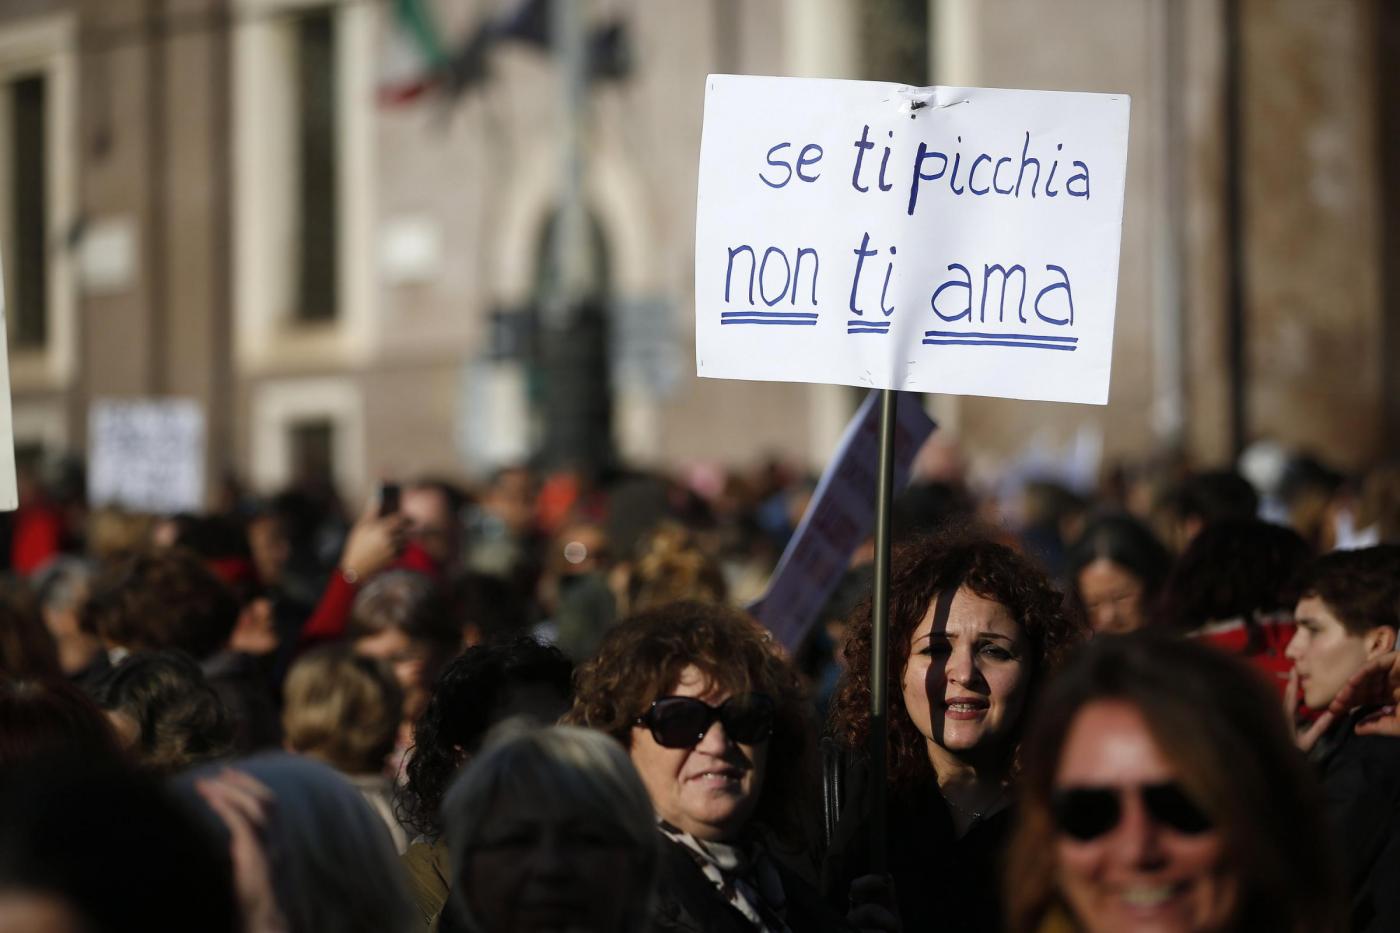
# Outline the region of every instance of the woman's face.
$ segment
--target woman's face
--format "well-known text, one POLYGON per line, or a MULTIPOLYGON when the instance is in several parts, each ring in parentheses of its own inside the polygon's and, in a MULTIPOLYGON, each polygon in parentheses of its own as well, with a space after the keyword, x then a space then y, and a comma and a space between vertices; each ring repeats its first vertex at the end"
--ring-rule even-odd
POLYGON ((1131 571, 1110 559, 1100 557, 1083 567, 1078 574, 1077 584, 1089 620, 1095 634, 1129 632, 1145 626, 1143 607, 1144 588, 1141 580, 1131 571))
POLYGON ((1286 650, 1287 657, 1294 661, 1303 701, 1312 709, 1324 709, 1353 674, 1368 660, 1369 653, 1366 634, 1354 635, 1347 630, 1326 603, 1316 595, 1300 599, 1295 609, 1296 631, 1286 650))
POLYGON ((47 894, 12 888, 0 892, 0 929, 9 933, 82 933, 90 929, 61 899, 47 894))
POLYGON ((494 802, 479 829, 478 839, 462 866, 463 893, 481 929, 509 933, 575 930, 585 933, 609 933, 627 927, 624 919, 631 904, 645 893, 635 889, 631 849, 625 837, 596 812, 572 813, 520 788, 506 788, 494 802))
MULTIPOLYGON (((659 745, 646 726, 633 726, 629 754, 640 775, 659 817, 681 830, 703 840, 722 840, 735 838, 753 812, 761 792, 766 771, 767 741, 746 745, 730 739, 722 722, 716 720, 695 746, 677 749, 659 745)), ((667 695, 697 698, 716 708, 732 695, 714 686, 694 665, 688 665, 667 695)))
POLYGON ((1121 701, 1100 700, 1084 706, 1076 716, 1066 738, 1054 784, 1055 792, 1081 790, 1110 792, 1117 799, 1117 811, 1108 828, 1090 838, 1079 838, 1061 830, 1056 837, 1057 881, 1065 902, 1087 933, 1185 933, 1226 929, 1234 909, 1235 886, 1228 874, 1224 839, 1216 828, 1181 831, 1157 815, 1142 790, 1175 784, 1180 776, 1159 749, 1142 716, 1134 706, 1121 701))
POLYGON ((1033 664, 1028 637, 1002 604, 980 596, 967 587, 959 588, 949 602, 944 594, 936 598, 913 633, 909 660, 903 673, 903 699, 913 723, 931 744, 932 755, 940 749, 959 757, 1004 750, 1020 721, 1033 664))
POLYGON ((447 661, 445 652, 426 640, 411 637, 400 628, 390 626, 377 633, 359 638, 352 646, 356 654, 388 662, 403 693, 403 720, 409 723, 416 721, 428 704, 431 684, 447 661))

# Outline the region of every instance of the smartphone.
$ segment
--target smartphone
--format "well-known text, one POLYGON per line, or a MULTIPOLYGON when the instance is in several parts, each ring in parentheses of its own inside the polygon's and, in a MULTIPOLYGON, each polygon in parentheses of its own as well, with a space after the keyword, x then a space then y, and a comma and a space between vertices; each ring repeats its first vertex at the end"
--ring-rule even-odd
POLYGON ((380 517, 391 515, 398 512, 400 507, 400 484, 389 482, 380 483, 378 494, 379 512, 380 517))

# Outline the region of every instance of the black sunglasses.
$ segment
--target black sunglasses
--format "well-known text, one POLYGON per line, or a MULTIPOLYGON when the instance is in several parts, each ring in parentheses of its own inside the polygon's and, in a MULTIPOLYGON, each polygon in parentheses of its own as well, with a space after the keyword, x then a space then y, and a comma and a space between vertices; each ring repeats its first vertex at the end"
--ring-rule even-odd
POLYGON ((658 744, 671 749, 691 748, 701 741, 715 720, 722 722, 727 736, 734 741, 745 744, 754 744, 768 740, 772 731, 775 705, 770 698, 760 693, 732 697, 716 707, 692 697, 668 696, 655 700, 647 712, 635 720, 635 724, 647 727, 658 744))
MULTIPOLYGON (((1121 797, 1129 788, 1080 786, 1057 790, 1051 794, 1051 810, 1056 826, 1061 833, 1081 841, 1093 840, 1113 830, 1122 819, 1123 807, 1121 797)), ((1214 822, 1175 781, 1137 787, 1147 814, 1157 823, 1185 835, 1198 835, 1212 828, 1214 822)))

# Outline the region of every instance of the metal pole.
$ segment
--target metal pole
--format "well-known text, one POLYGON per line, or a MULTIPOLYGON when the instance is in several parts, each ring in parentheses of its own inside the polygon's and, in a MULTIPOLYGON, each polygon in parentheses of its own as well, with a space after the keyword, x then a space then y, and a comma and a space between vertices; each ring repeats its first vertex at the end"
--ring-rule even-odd
POLYGON ((582 139, 587 93, 584 4, 571 0, 552 3, 550 7, 553 45, 557 62, 560 100, 562 104, 559 163, 560 187, 558 213, 552 244, 555 277, 544 309, 547 327, 566 332, 579 299, 587 288, 588 270, 584 255, 585 221, 583 202, 583 164, 582 139))
POLYGON ((595 476, 612 462, 611 398, 605 298, 606 276, 589 223, 585 192, 585 139, 589 77, 589 50, 587 44, 587 3, 582 0, 554 0, 550 7, 561 104, 559 203, 552 243, 552 276, 540 308, 545 387, 543 419, 543 455, 548 466, 570 468, 595 476))
POLYGON ((889 601, 892 502, 894 493, 894 462, 897 391, 886 389, 881 393, 879 471, 877 480, 871 669, 871 724, 869 746, 872 799, 870 864, 873 873, 885 873, 887 860, 886 757, 888 723, 887 712, 889 601))

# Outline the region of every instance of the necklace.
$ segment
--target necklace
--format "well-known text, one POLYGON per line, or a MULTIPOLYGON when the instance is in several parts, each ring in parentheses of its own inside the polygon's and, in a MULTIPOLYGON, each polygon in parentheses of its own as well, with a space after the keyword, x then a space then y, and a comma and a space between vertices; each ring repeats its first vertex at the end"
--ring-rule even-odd
POLYGON ((984 816, 996 809, 1003 799, 1003 795, 999 793, 994 800, 978 808, 973 808, 960 804, 944 792, 943 799, 951 809, 969 819, 970 824, 980 821, 984 816))

